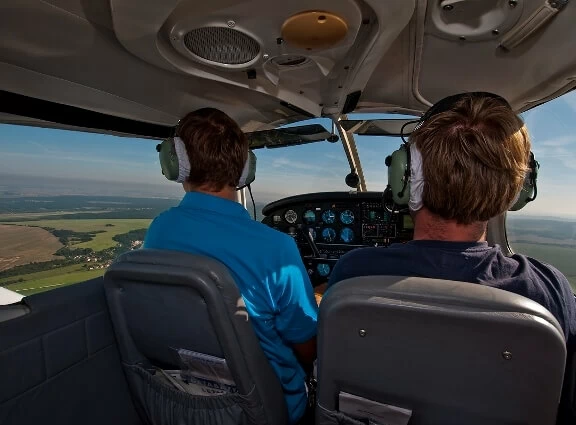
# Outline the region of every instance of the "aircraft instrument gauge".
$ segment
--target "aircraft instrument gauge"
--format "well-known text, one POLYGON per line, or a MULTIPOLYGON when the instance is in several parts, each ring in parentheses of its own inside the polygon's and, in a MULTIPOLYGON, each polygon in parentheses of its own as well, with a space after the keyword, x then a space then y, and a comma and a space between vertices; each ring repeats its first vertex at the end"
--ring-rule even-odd
POLYGON ((334 241, 336 237, 336 233, 334 229, 330 228, 324 228, 322 232, 322 237, 324 240, 324 241, 329 243, 334 241))
POLYGON ((333 224, 335 221, 335 217, 336 219, 335 213, 331 210, 327 210, 323 212, 322 216, 322 220, 327 224, 333 224))
POLYGON ((320 275, 320 276, 325 277, 329 275, 330 271, 330 267, 329 265, 324 263, 321 263, 317 265, 317 270, 320 275))
POLYGON ((311 210, 306 210, 303 215, 303 219, 306 223, 310 224, 314 224, 316 220, 316 216, 315 212, 311 210))
POLYGON ((287 211, 286 212, 284 216, 285 219, 288 223, 293 224, 296 222, 298 217, 296 212, 293 210, 291 209, 287 211))
POLYGON ((347 243, 351 243, 354 239, 354 233, 352 229, 348 228, 343 228, 340 233, 340 237, 343 242, 347 243))
POLYGON ((354 221, 354 215, 352 211, 350 210, 346 210, 340 213, 340 219, 343 224, 348 225, 352 224, 354 221))

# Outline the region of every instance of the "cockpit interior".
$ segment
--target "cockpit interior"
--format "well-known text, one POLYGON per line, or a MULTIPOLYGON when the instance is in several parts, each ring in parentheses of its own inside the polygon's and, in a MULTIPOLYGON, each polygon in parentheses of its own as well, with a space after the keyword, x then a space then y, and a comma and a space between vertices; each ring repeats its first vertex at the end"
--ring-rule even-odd
MULTIPOLYGON (((407 141, 425 113, 440 100, 459 93, 490 92, 504 99, 514 115, 519 114, 532 136, 531 156, 520 191, 524 198, 487 222, 485 241, 508 257, 521 253, 561 270, 573 297, 576 286, 576 166, 576 0, 105 0, 0 0, 0 425, 511 425, 567 425, 576 423, 576 351, 551 311, 531 299, 489 285, 416 276, 361 276, 330 288, 317 306, 317 357, 314 370, 306 374, 306 419, 291 421, 285 386, 290 377, 278 376, 264 352, 268 342, 258 339, 249 305, 237 287, 238 273, 207 254, 143 248, 147 230, 157 215, 178 205, 184 190, 162 174, 162 144, 173 144, 181 121, 189 112, 211 107, 224 112, 238 125, 258 163, 254 184, 238 188, 235 199, 256 221, 293 238, 313 292, 328 282, 337 263, 351 251, 411 242, 416 228, 411 212, 395 198, 408 196, 408 165, 390 172, 393 151, 406 155, 407 141)), ((257 317, 267 325, 281 322, 272 302, 273 315, 257 317)), ((294 347, 303 341, 285 338, 294 347)))

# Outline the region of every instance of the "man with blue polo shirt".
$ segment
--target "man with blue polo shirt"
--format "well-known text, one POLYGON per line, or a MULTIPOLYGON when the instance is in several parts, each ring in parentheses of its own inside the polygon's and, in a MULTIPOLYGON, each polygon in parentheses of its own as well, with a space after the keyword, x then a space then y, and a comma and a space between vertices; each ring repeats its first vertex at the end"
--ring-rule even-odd
POLYGON ((207 256, 217 259, 228 267, 237 284, 263 349, 283 387, 291 425, 297 423, 304 415, 307 403, 306 374, 311 368, 316 355, 317 306, 311 284, 295 243, 291 237, 253 220, 243 206, 236 202, 236 189, 246 162, 248 153, 248 141, 236 123, 221 111, 206 108, 190 113, 180 122, 174 149, 178 155, 181 178, 186 193, 180 204, 156 217, 148 229, 144 247, 188 252, 207 256))

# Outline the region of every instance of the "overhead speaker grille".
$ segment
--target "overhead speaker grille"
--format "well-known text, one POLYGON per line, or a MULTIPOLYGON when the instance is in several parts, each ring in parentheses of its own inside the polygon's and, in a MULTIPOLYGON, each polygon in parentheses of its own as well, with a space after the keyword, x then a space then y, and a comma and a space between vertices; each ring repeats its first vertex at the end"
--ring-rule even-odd
POLYGON ((240 31, 224 27, 203 27, 201 28, 193 29, 184 36, 184 43, 187 49, 194 55, 204 60, 216 63, 231 65, 240 65, 250 62, 256 58, 260 51, 260 45, 255 39, 240 31))

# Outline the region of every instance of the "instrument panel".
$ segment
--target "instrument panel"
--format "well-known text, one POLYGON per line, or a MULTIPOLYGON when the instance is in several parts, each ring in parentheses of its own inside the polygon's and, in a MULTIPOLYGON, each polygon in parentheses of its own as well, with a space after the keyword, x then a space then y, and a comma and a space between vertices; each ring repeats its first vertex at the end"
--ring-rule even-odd
POLYGON ((413 222, 408 212, 391 213, 385 209, 382 200, 382 192, 323 192, 295 196, 282 199, 267 205, 263 210, 264 218, 262 222, 267 225, 294 237, 313 284, 317 285, 327 280, 337 260, 348 251, 362 247, 377 246, 387 247, 390 243, 409 241, 413 238, 413 222))

